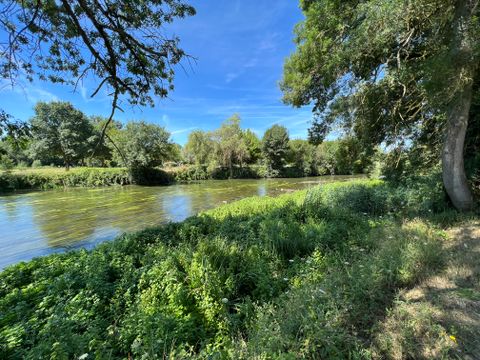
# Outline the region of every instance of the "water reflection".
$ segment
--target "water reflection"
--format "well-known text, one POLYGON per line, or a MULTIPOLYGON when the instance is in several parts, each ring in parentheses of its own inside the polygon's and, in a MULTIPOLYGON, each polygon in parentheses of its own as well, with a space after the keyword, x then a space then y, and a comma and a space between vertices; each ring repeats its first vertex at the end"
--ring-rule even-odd
POLYGON ((177 185, 165 187, 144 187, 134 186, 91 189, 78 189, 60 190, 9 195, 0 197, 0 269, 8 265, 37 256, 79 247, 91 247, 100 242, 111 239, 123 232, 131 232, 170 221, 180 221, 200 211, 242 198, 256 195, 263 196, 268 195, 272 196, 297 189, 303 189, 324 182, 347 179, 352 177, 322 177, 316 178, 256 180, 209 181, 186 185, 177 185))

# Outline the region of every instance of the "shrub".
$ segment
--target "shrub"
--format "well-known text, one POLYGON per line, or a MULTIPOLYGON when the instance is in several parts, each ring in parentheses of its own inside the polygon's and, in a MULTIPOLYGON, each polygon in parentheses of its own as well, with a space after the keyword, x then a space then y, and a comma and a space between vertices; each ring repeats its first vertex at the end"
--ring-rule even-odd
POLYGON ((167 172, 157 168, 139 167, 134 168, 130 169, 130 175, 133 183, 140 185, 146 185, 150 186, 155 185, 166 185, 171 184, 174 180, 173 176, 167 172))
POLYGON ((13 162, 8 155, 0 155, 0 169, 3 170, 8 171, 14 168, 14 164, 13 162))

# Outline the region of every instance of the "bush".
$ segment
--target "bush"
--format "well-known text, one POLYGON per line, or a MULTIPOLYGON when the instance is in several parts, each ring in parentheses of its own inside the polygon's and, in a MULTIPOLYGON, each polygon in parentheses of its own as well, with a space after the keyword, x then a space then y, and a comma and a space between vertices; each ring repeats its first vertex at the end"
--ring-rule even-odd
POLYGON ((157 168, 138 167, 130 169, 130 175, 133 183, 140 185, 146 185, 150 186, 155 185, 166 185, 170 184, 174 182, 174 177, 167 172, 157 168))
POLYGON ((14 168, 14 164, 12 160, 10 159, 8 155, 0 155, 0 169, 6 171, 8 171, 14 168))

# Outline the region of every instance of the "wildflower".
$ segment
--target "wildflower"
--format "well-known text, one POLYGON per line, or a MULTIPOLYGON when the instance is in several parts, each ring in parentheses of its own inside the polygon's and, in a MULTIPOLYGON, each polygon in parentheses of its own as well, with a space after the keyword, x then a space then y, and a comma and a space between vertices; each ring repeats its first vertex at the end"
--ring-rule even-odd
POLYGON ((228 299, 226 298, 222 298, 221 302, 222 300, 222 304, 223 302, 224 304, 228 303, 228 299))
POLYGON ((295 261, 292 259, 290 259, 289 262, 292 263, 295 261))
POLYGON ((284 281, 288 281, 289 279, 285 277, 286 278, 283 278, 284 281))
POLYGON ((456 343, 457 343, 456 337, 454 335, 450 335, 449 338, 456 343))
POLYGON ((366 250, 362 248, 359 249, 360 252, 364 252, 366 250))
POLYGON ((88 353, 85 353, 81 355, 78 357, 78 360, 82 360, 87 359, 88 355, 88 353))
POLYGON ((344 263, 345 265, 349 265, 351 264, 347 261, 345 261, 344 263))

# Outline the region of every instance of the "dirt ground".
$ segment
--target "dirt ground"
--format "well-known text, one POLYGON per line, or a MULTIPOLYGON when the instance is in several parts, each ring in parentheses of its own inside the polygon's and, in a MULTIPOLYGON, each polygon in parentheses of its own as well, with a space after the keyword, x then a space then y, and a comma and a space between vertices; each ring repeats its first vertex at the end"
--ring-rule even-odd
POLYGON ((447 239, 445 239, 445 248, 447 260, 442 270, 434 276, 429 277, 413 288, 402 292, 397 301, 382 325, 381 331, 378 337, 383 344, 387 343, 390 349, 389 354, 392 359, 480 359, 480 221, 476 220, 447 230, 447 239))

